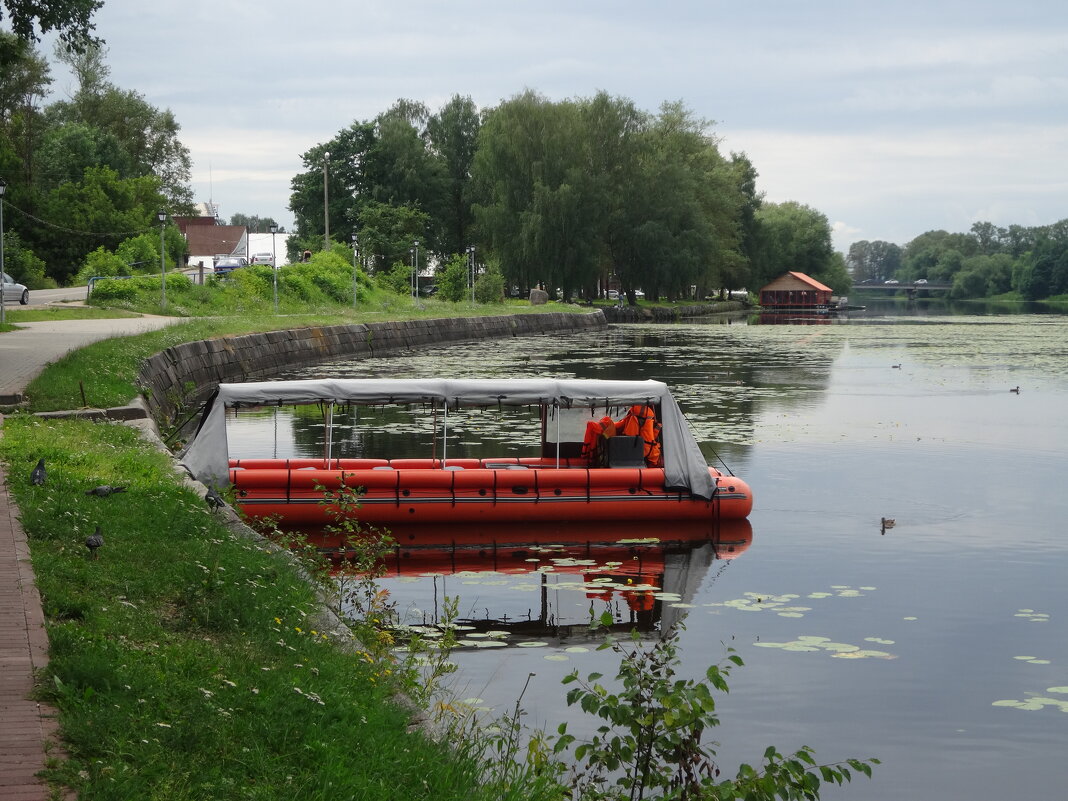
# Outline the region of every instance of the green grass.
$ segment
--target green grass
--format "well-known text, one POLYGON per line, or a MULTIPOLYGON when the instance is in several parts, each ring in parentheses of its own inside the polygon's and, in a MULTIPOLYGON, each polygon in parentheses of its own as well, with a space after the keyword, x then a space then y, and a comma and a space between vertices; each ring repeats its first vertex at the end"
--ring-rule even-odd
POLYGON ((65 307, 52 307, 45 309, 21 309, 8 311, 6 315, 9 320, 14 323, 45 321, 90 319, 113 319, 139 317, 139 313, 120 309, 98 308, 83 306, 69 306, 65 307))
POLYGON ((49 770, 50 780, 76 789, 79 799, 167 799, 241 798, 262 799, 484 799, 505 797, 503 790, 480 785, 480 766, 471 753, 450 750, 408 730, 408 715, 390 702, 389 664, 343 652, 308 616, 317 608, 312 588, 297 576, 290 558, 228 531, 193 492, 177 482, 168 456, 148 445, 129 427, 80 421, 47 421, 20 414, 5 421, 0 448, 29 541, 51 642, 51 662, 41 680, 41 695, 59 708, 63 742, 69 757, 49 770), (39 457, 45 457, 49 479, 44 487, 31 486, 28 474, 39 457), (100 499, 84 491, 104 483, 128 485, 127 492, 100 499), (83 540, 99 526, 106 542, 91 560, 83 540))
POLYGON ((85 404, 96 409, 125 405, 140 393, 135 380, 143 360, 169 347, 191 341, 280 329, 412 319, 550 312, 563 310, 582 311, 578 307, 555 304, 533 307, 525 303, 490 305, 454 304, 433 300, 423 300, 417 308, 410 299, 394 295, 383 295, 375 305, 365 304, 356 311, 327 308, 277 316, 262 309, 235 316, 194 318, 154 331, 134 336, 113 338, 95 343, 73 352, 46 367, 26 388, 27 409, 31 411, 49 411, 82 408, 82 387, 85 391, 85 404))

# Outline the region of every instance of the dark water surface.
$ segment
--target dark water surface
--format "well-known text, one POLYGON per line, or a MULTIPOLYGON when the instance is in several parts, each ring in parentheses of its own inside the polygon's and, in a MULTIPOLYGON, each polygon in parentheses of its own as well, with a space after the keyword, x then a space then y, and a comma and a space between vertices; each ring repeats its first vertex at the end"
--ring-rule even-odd
MULTIPOLYGON (((820 760, 875 756, 883 761, 873 780, 824 791, 824 798, 960 800, 1065 796, 1068 706, 1068 317, 1057 315, 950 315, 931 309, 906 314, 870 312, 828 325, 698 322, 668 326, 617 326, 599 333, 486 342, 374 361, 318 367, 308 376, 565 376, 664 380, 671 386, 712 464, 720 457, 755 489, 751 526, 724 531, 720 545, 696 542, 663 546, 608 536, 598 546, 475 555, 456 552, 408 557, 383 582, 411 624, 433 621, 445 595, 457 596, 468 624, 455 687, 470 704, 508 711, 533 672, 523 703, 530 724, 551 726, 577 714, 566 707, 560 679, 571 670, 614 672, 615 662, 582 632, 590 614, 610 610, 622 628, 658 629, 683 619, 682 672, 698 676, 733 646, 747 663, 730 677, 731 692, 718 700, 723 725, 714 732, 725 773, 740 761, 757 762, 769 743, 787 751, 810 744, 820 760)), ((322 426, 316 410, 240 414, 230 425, 231 456, 322 454, 322 426)), ((394 416, 342 418, 335 455, 362 455, 385 445, 393 455, 427 455, 424 435, 394 416)), ((513 443, 517 429, 488 415, 454 420, 457 451, 496 453, 513 443)), ((640 534, 674 540, 684 536, 669 526, 640 534)))

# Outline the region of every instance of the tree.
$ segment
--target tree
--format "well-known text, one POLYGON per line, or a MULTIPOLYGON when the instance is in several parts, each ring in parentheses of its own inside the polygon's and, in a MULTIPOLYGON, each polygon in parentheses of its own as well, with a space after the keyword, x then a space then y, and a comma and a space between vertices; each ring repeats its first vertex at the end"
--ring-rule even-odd
POLYGON ((193 200, 189 183, 191 176, 191 159, 188 151, 178 138, 179 125, 170 110, 160 110, 150 105, 138 92, 121 90, 108 81, 109 71, 104 60, 107 51, 97 45, 90 45, 80 52, 65 52, 57 47, 56 56, 71 68, 80 84, 71 100, 58 102, 49 107, 47 114, 49 124, 56 129, 72 124, 79 124, 95 130, 97 142, 107 142, 102 152, 110 160, 97 162, 92 166, 108 166, 124 178, 156 175, 170 208, 178 210, 188 208, 193 200))
MULTIPOLYGON (((872 242, 862 240, 851 245, 846 258, 846 266, 854 281, 882 281, 896 276, 902 265, 902 250, 898 245, 880 240, 872 242)), ((914 275, 912 279, 927 277, 927 271, 914 275)))
POLYGON ((484 121, 472 169, 472 180, 477 201, 472 205, 480 240, 500 256, 505 282, 525 288, 544 282, 551 288, 576 286, 573 275, 563 285, 561 263, 590 265, 590 248, 596 237, 585 211, 586 186, 579 158, 579 111, 573 102, 553 103, 532 90, 514 97, 492 110, 484 121))
MULTIPOLYGON (((255 215, 251 216, 239 213, 237 213, 231 216, 230 225, 237 226, 244 226, 251 232, 265 233, 270 231, 270 227, 278 225, 273 217, 262 217, 255 215)), ((284 232, 284 227, 278 226, 277 231, 280 233, 284 232)))
POLYGON ((786 271, 799 271, 819 280, 819 275, 834 271, 830 226, 826 216, 808 206, 792 201, 783 203, 767 203, 757 212, 758 232, 757 263, 755 267, 755 276, 757 285, 763 285, 786 271))
POLYGON ((41 121, 40 103, 47 94, 52 81, 48 64, 28 42, 0 30, 0 123, 0 171, 10 181, 19 175, 18 183, 12 182, 11 195, 21 194, 28 199, 33 181, 33 155, 44 127, 41 121))
POLYGON ((103 6, 103 0, 37 0, 31 3, 24 0, 0 0, 0 21, 5 20, 5 13, 12 31, 18 37, 28 42, 39 41, 38 30, 42 35, 55 30, 66 47, 76 51, 100 41, 90 33, 95 29, 92 19, 93 14, 103 6))
POLYGON ((106 167, 93 167, 85 169, 81 182, 64 183, 42 198, 42 219, 47 220, 63 220, 62 229, 55 224, 35 226, 34 251, 47 262, 50 275, 63 283, 74 274, 86 253, 100 246, 114 249, 125 239, 149 231, 158 231, 156 212, 165 202, 156 177, 120 178, 116 172, 106 167), (61 236, 56 235, 57 229, 63 231, 61 236))
POLYGON ((472 214, 469 184, 472 164, 476 150, 481 121, 477 108, 471 98, 454 95, 452 99, 428 120, 426 129, 428 145, 435 156, 440 159, 444 175, 444 193, 441 224, 441 245, 443 252, 460 253, 471 243, 472 214))
POLYGON ((410 249, 429 224, 428 214, 408 205, 392 205, 373 201, 365 204, 362 209, 358 238, 360 251, 368 255, 376 270, 397 262, 408 262, 410 249))

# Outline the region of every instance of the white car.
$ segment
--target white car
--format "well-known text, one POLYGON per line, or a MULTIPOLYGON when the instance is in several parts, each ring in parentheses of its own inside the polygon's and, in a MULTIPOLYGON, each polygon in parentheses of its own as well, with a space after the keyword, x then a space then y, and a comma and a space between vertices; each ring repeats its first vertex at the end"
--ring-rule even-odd
POLYGON ((27 305, 29 302, 29 295, 28 288, 24 285, 15 281, 6 272, 2 274, 3 288, 3 300, 5 304, 16 300, 22 305, 27 305))
POLYGON ((249 263, 253 265, 262 264, 273 266, 274 264, 274 257, 272 253, 266 252, 253 254, 249 263))

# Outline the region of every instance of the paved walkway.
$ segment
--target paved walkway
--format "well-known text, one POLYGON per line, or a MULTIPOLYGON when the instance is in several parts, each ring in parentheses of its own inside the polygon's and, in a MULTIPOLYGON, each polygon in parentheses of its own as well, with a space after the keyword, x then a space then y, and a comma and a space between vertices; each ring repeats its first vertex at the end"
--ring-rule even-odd
POLYGON ((122 335, 130 335, 157 329, 176 322, 176 318, 146 316, 135 318, 51 321, 18 323, 20 329, 0 334, 0 405, 18 403, 25 388, 47 365, 59 359, 71 351, 96 341, 122 335))
MULTIPOLYGON (((0 801, 48 801, 48 787, 35 777, 45 764, 45 743, 56 733, 55 711, 30 699, 35 672, 47 664, 48 645, 40 597, 36 587, 26 538, 18 519, 18 511, 8 491, 8 475, 0 463, 0 801)), ((23 329, 0 334, 0 403, 15 403, 29 382, 49 364, 70 351, 100 339, 152 330, 174 322, 173 318, 147 317, 109 320, 80 320, 20 324, 23 329)), ((12 482, 29 481, 29 475, 9 477, 12 482)))

